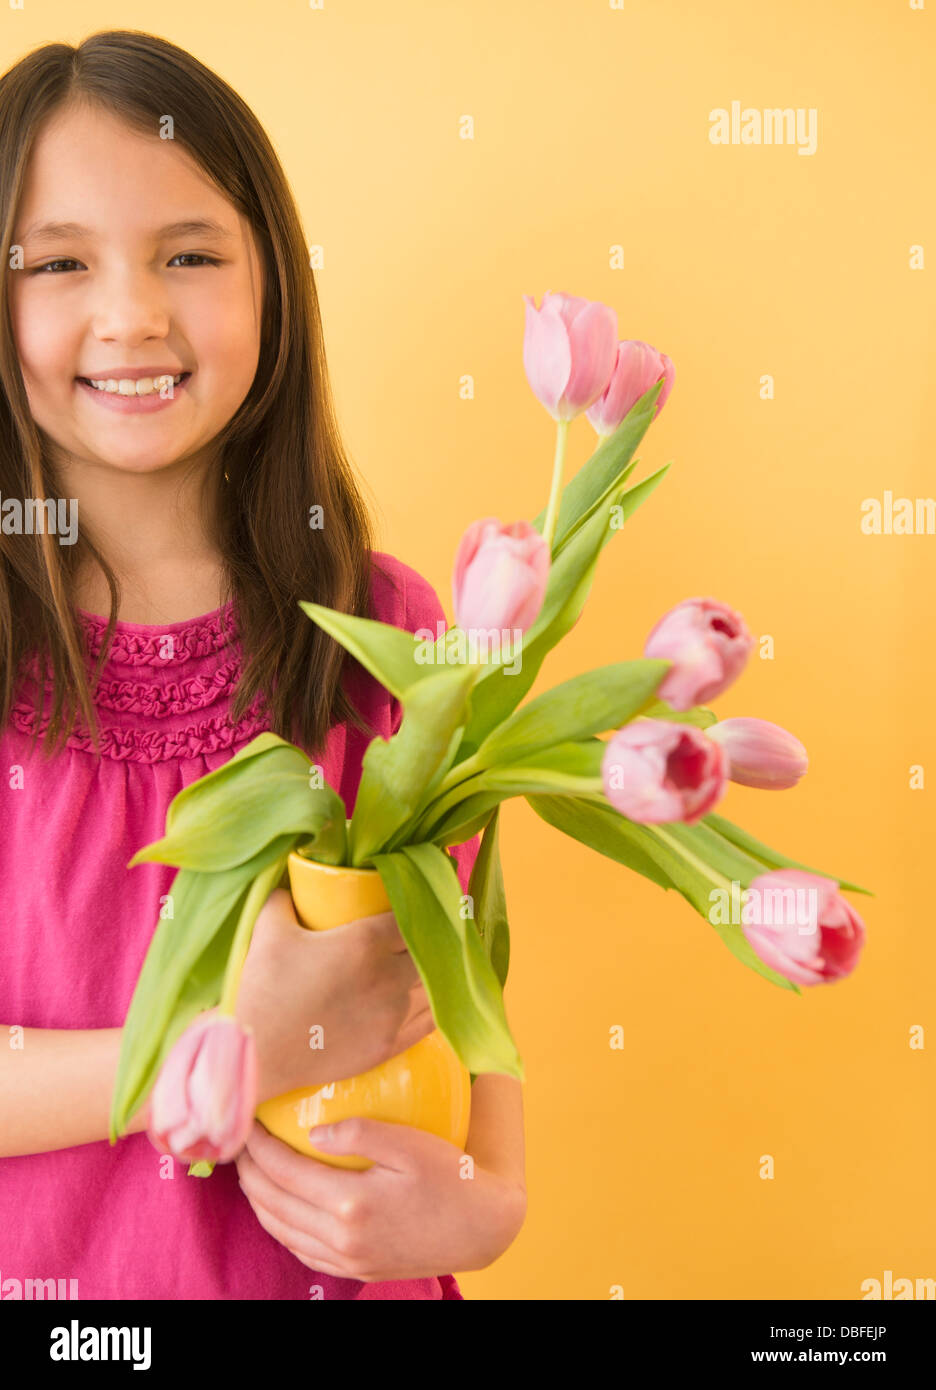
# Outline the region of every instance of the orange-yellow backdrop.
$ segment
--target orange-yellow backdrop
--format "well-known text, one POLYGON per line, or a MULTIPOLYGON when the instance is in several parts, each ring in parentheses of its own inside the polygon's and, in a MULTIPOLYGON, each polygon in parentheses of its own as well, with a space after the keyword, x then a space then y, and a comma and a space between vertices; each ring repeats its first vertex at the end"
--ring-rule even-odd
MULTIPOLYGON (((637 656, 657 616, 687 595, 710 594, 740 609, 754 634, 774 636, 774 660, 752 659, 741 680, 714 705, 719 716, 757 715, 789 727, 809 748, 811 771, 798 788, 775 795, 732 786, 718 810, 781 850, 875 890, 852 900, 869 927, 865 956, 851 980, 792 997, 743 968, 687 904, 558 834, 520 801, 505 806, 502 846, 513 934, 508 1013, 524 1059, 529 1213, 523 1233, 496 1266, 460 1278, 469 1299, 728 1298, 860 1298, 863 1279, 936 1276, 933 1203, 936 934, 927 889, 933 834, 936 535, 863 535, 862 500, 933 494, 934 271, 912 260, 936 256, 932 160, 936 7, 903 0, 714 0, 521 0, 472 3, 268 0, 263 4, 27 2, 2 14, 3 67, 36 44, 112 27, 153 30, 187 47, 237 88, 266 125, 296 191, 309 244, 324 248, 317 278, 341 423, 378 514, 380 543, 427 575, 451 612, 450 563, 462 529, 477 516, 532 517, 546 501, 554 425, 530 393, 522 370, 523 295, 558 289, 613 304, 621 336, 647 339, 674 358, 676 389, 642 445, 638 478, 672 458, 666 481, 603 554, 585 616, 542 670, 536 691, 600 663, 637 656), (710 110, 741 106, 816 109, 818 147, 710 144, 710 110), (610 1050, 609 1029, 622 1025, 627 1049, 610 1050), (774 1179, 760 1178, 763 1154, 775 1159, 774 1179), (909 1045, 920 1024, 928 1046, 909 1045)), ((584 419, 571 430, 569 471, 582 465, 596 439, 584 419)))

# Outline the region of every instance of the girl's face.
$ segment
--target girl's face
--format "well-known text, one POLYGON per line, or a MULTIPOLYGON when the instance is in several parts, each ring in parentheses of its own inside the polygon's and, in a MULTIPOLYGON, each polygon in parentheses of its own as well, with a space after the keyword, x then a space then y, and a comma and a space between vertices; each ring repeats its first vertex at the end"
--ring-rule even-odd
POLYGON ((171 140, 137 134, 108 112, 76 106, 50 116, 34 146, 14 232, 14 244, 21 247, 23 268, 9 270, 12 327, 34 421, 69 459, 125 472, 150 473, 205 451, 246 397, 258 366, 263 289, 261 260, 252 228, 186 153, 171 140), (191 373, 169 392, 127 396, 127 381, 165 374, 191 373), (119 391, 97 392, 79 379, 124 381, 119 391), (215 228, 172 226, 202 221, 216 223, 215 228))

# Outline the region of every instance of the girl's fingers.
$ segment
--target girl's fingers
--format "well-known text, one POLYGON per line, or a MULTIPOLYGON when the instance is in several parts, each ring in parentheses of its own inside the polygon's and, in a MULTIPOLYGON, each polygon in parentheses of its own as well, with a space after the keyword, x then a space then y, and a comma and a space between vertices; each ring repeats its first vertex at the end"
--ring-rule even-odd
POLYGON ((342 1258, 337 1252, 308 1235, 293 1229, 258 1203, 251 1201, 251 1206, 259 1223, 271 1236, 314 1271, 342 1278, 356 1277, 335 1261, 342 1258))
POLYGON ((407 1020, 413 1013, 421 1013, 430 1007, 428 996, 424 985, 420 979, 411 988, 409 992, 409 1012, 407 1016, 407 1020))
POLYGON ((254 934, 257 940, 261 940, 266 936, 279 937, 294 929, 301 930, 291 893, 284 889, 274 889, 260 910, 254 928, 254 934))
POLYGON ((342 1227, 337 1217, 280 1188, 267 1177, 257 1165, 248 1160, 239 1174, 242 1189, 253 1205, 260 1207, 296 1237, 302 1236, 317 1243, 322 1252, 329 1251, 332 1259, 341 1258, 335 1243, 342 1227))
POLYGON ((398 1051, 402 1051, 420 1041, 434 1030, 435 1023, 431 1009, 427 1006, 407 1019, 397 1036, 398 1051))
POLYGON ((356 1193, 355 1179, 360 1181, 367 1173, 336 1168, 289 1148, 256 1124, 248 1140, 249 1147, 242 1150, 237 1160, 238 1175, 244 1190, 281 1219, 321 1241, 336 1253, 335 1243, 342 1229, 341 1221, 334 1213, 335 1206, 345 1198, 356 1193))
POLYGON ((384 967, 390 976, 400 988, 414 988, 422 985, 422 981, 412 957, 408 951, 397 953, 391 953, 384 967))
POLYGON ((391 910, 356 918, 333 929, 337 931, 364 935, 371 946, 381 953, 405 953, 408 949, 391 910))

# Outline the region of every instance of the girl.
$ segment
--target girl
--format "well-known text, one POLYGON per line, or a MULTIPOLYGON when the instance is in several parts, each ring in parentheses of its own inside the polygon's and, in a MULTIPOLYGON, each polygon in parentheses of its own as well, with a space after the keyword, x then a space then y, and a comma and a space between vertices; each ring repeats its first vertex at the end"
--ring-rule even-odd
MULTIPOLYGON (((0 1280, 10 1297, 25 1279, 70 1278, 80 1299, 462 1298, 450 1269, 481 1269, 508 1248, 526 1214, 520 1087, 510 1077, 484 1074, 473 1085, 469 1182, 457 1147, 410 1127, 350 1120, 337 1127, 334 1151, 365 1153, 376 1161, 367 1172, 340 1170, 296 1154, 257 1125, 240 1158, 200 1180, 158 1154, 146 1137, 147 1106, 115 1146, 105 1138, 122 1023, 174 869, 154 864, 125 869, 137 848, 161 836, 169 800, 268 728, 303 746, 352 808, 368 739, 399 727, 401 706, 297 608, 302 597, 414 630, 445 616, 435 590, 412 568, 372 547, 369 521, 340 441, 330 397, 317 299, 296 207, 273 149, 251 111, 220 78, 173 44, 139 32, 115 31, 37 49, 0 78, 0 208, 9 260, 0 330, 0 701, 0 878, 7 889, 0 927, 0 1280), (78 532, 59 521, 77 506, 78 532)), ((294 1087, 356 1074, 411 1045, 434 1027, 425 992, 390 912, 315 934, 299 928, 288 893, 276 891, 262 910, 245 967, 237 1011, 257 1033, 261 1100, 294 1087), (310 1015, 329 1036, 327 1076, 306 1041, 310 1015)), ((464 891, 478 838, 455 851, 464 891)))

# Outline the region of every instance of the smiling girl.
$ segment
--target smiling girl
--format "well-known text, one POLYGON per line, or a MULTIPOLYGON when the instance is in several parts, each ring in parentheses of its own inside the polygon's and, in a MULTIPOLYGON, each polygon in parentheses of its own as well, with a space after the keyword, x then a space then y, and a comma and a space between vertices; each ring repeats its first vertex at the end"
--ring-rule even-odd
MULTIPOLYGON (((376 1162, 364 1172, 333 1168, 293 1152, 256 1124, 245 1151, 203 1181, 157 1153, 147 1138, 148 1106, 113 1147, 105 1138, 123 1019, 174 871, 156 863, 125 869, 136 849, 162 836, 168 802, 185 786, 222 765, 265 728, 302 745, 352 809, 369 738, 392 735, 402 707, 297 607, 302 598, 415 630, 445 617, 436 592, 413 568, 373 547, 369 520, 334 421, 317 298, 296 206, 272 146, 249 108, 219 77, 168 41, 122 30, 35 50, 0 78, 0 210, 10 265, 0 284, 0 497, 76 500, 78 541, 0 523, 0 770, 0 1269, 3 1279, 72 1278, 82 1299, 460 1299, 452 1269, 482 1269, 516 1237, 526 1212, 520 1084, 495 1073, 476 1079, 466 1151, 474 1158, 471 1181, 458 1148, 412 1127, 350 1120, 337 1127, 334 1152, 365 1153, 376 1162)), ((303 931, 281 889, 258 917, 237 1008, 257 1036, 260 1101, 289 1089, 354 1075, 409 1047, 434 1027, 425 991, 390 912, 319 933, 303 931), (329 1037, 327 1070, 306 1042, 310 1015, 329 1037)), ((454 851, 464 892, 478 839, 454 851)))

